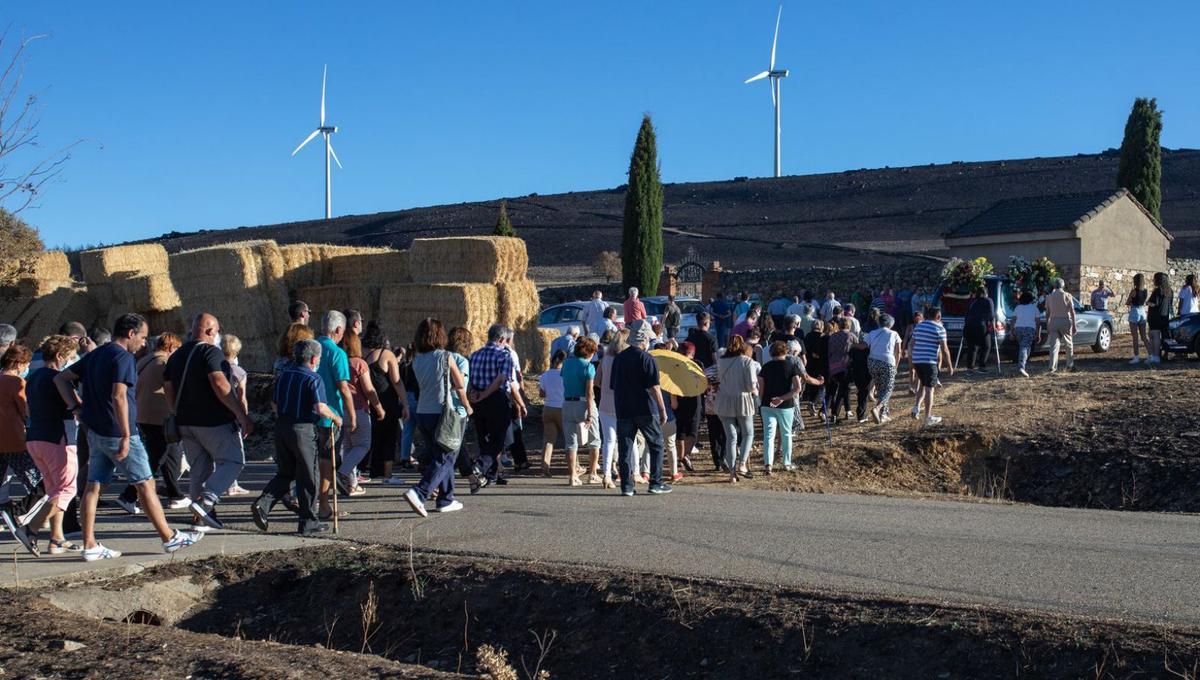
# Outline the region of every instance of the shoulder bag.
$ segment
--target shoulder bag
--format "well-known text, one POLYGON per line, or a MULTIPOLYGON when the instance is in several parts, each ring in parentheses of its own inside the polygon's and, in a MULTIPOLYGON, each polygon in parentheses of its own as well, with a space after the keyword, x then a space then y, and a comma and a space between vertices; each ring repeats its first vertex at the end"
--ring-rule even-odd
POLYGON ((465 419, 459 417, 458 413, 453 404, 448 362, 453 359, 448 352, 444 352, 444 359, 441 363, 444 375, 445 397, 435 435, 436 444, 446 452, 456 451, 461 447, 464 436, 465 424, 465 419))
POLYGON ((181 441, 181 436, 176 414, 182 395, 191 360, 200 344, 198 341, 189 353, 185 365, 178 389, 176 391, 175 399, 170 412, 165 416, 163 424, 163 432, 164 440, 169 444, 176 444, 181 441))

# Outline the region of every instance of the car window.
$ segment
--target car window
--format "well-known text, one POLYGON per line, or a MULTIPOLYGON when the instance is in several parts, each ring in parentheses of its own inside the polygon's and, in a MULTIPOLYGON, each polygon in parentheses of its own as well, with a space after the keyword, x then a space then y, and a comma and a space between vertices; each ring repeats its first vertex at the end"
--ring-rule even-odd
POLYGON ((697 301, 684 303, 681 307, 683 314, 695 314, 706 310, 703 304, 697 301))
POLYGON ((576 321, 580 319, 582 311, 580 307, 574 306, 567 306, 562 308, 558 321, 561 322, 567 322, 576 321))
POLYGON ((538 316, 538 325, 549 325, 556 322, 560 309, 558 308, 551 308, 544 311, 538 316))
POLYGON ((644 305, 648 314, 653 315, 661 315, 666 303, 643 300, 644 305))

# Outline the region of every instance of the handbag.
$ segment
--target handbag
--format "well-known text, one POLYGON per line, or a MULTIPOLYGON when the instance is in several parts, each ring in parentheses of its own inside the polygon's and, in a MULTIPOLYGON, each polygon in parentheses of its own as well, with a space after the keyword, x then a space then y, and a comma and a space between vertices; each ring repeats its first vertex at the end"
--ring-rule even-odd
POLYGON ((176 415, 183 391, 191 360, 200 343, 198 341, 189 353, 178 389, 176 390, 175 401, 170 412, 164 417, 163 428, 163 432, 164 440, 169 444, 178 444, 181 440, 181 435, 176 415))
MULTIPOLYGON (((451 389, 448 366, 445 362, 441 362, 444 375, 443 384, 445 388, 445 397, 435 434, 435 443, 446 452, 457 451, 461 446, 463 441, 465 428, 465 419, 460 417, 452 402, 451 389)), ((445 357, 449 360, 449 354, 445 353, 445 357)))

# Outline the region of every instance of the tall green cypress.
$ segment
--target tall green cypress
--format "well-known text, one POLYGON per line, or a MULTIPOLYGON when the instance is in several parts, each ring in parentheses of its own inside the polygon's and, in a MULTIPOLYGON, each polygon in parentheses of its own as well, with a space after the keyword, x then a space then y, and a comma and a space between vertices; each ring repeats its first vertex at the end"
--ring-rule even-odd
POLYGON ((656 294, 663 261, 663 193, 657 156, 655 131, 649 115, 645 115, 638 132, 630 163, 625 201, 621 252, 622 266, 623 287, 637 286, 644 296, 656 294))
POLYGON ((506 200, 502 200, 499 210, 498 220, 493 232, 495 236, 515 237, 517 235, 507 214, 507 204, 506 200))
POLYGON ((1161 223, 1160 211, 1161 201, 1161 153, 1160 138, 1163 127, 1162 112, 1157 109, 1156 99, 1137 98, 1128 117, 1121 146, 1117 184, 1129 190, 1136 199, 1161 223))

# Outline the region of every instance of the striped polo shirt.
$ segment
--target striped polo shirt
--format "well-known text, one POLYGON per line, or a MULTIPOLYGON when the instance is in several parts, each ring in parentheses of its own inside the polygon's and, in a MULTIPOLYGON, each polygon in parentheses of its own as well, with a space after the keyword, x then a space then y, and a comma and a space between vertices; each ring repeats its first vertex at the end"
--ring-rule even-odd
POLYGON ((324 384, 320 376, 310 369, 291 364, 277 374, 273 400, 278 414, 283 417, 299 423, 317 423, 321 417, 314 411, 317 404, 326 403, 324 384))
POLYGON ((912 333, 912 363, 936 364, 938 360, 938 353, 942 342, 946 341, 947 336, 944 328, 940 323, 930 320, 924 320, 916 325, 912 333))

